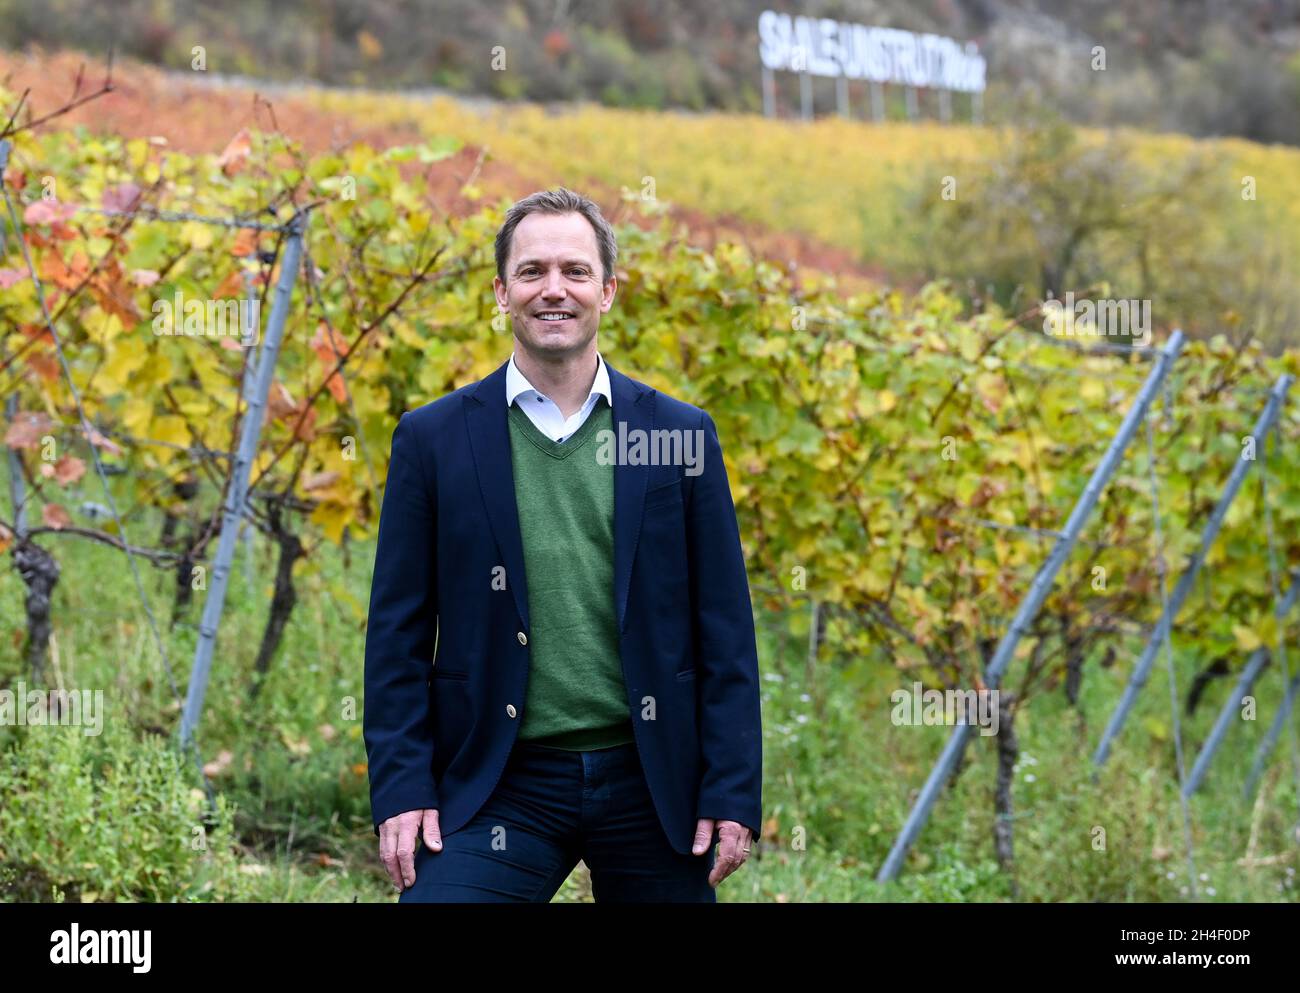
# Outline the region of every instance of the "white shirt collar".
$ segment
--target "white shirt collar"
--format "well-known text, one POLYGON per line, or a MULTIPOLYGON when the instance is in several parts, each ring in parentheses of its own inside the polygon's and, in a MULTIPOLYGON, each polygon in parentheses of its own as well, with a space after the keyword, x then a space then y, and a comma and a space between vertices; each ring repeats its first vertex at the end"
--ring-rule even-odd
MULTIPOLYGON (((541 396, 545 396, 535 389, 516 365, 514 353, 511 353, 506 375, 506 397, 507 407, 513 404, 519 395, 532 393, 541 396)), ((612 409, 612 397, 609 376, 601 355, 597 352, 597 370, 593 384, 586 403, 592 403, 592 396, 603 395, 606 399, 607 403, 612 409)))

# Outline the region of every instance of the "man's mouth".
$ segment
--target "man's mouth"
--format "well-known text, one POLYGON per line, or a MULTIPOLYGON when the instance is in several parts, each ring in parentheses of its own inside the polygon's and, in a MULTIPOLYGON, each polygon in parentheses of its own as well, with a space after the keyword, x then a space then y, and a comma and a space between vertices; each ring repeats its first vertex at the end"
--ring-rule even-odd
POLYGON ((573 318, 573 313, 568 311, 542 311, 534 315, 540 320, 547 323, 560 323, 573 318))

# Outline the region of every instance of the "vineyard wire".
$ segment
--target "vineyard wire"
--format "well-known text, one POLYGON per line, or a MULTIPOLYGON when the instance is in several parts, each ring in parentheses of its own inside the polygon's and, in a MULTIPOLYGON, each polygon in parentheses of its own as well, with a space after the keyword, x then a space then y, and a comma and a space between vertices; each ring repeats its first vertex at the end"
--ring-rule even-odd
MULTIPOLYGON (((11 223, 30 275, 45 324, 51 335, 62 371, 75 404, 82 429, 86 436, 94 464, 102 486, 104 495, 117 526, 132 574, 137 592, 142 604, 174 698, 179 702, 180 694, 170 662, 155 618, 147 597, 134 555, 103 467, 80 396, 63 350, 61 338, 54 326, 40 279, 27 246, 21 222, 8 187, 4 182, 4 174, 11 146, 9 140, 0 142, 0 189, 3 193, 11 223)), ((193 757, 199 772, 203 775, 201 754, 196 743, 193 750, 193 757)), ((210 808, 216 805, 210 785, 204 775, 210 808)))
MULTIPOLYGON (((1182 735, 1171 628, 1173 617, 1163 627, 1163 644, 1167 666, 1171 715, 1186 859, 1191 899, 1199 900, 1199 889, 1197 885, 1189 801, 1185 788, 1186 781, 1182 735)), ((1152 505, 1152 516, 1157 569, 1163 618, 1170 610, 1167 579, 1166 548, 1164 540, 1157 474, 1157 460, 1154 437, 1155 404, 1148 409, 1146 420, 1148 478, 1152 505)), ((1168 378, 1163 393, 1165 424, 1173 424, 1168 378)))
MULTIPOLYGON (((1268 552, 1269 578, 1275 606, 1275 616, 1280 613, 1277 638, 1277 651, 1285 687, 1290 685, 1290 670, 1286 647, 1286 635, 1285 612, 1280 585, 1275 534, 1271 509, 1267 496, 1268 490, 1267 482, 1269 465, 1269 453, 1268 438, 1264 438, 1263 456, 1260 468, 1260 483, 1261 499, 1264 509, 1268 552)), ((1297 739, 1294 720, 1287 720, 1295 786, 1295 799, 1300 807, 1300 749, 1297 745, 1297 739)), ((1275 447, 1281 447, 1282 441, 1280 429, 1275 438, 1275 447)))
MULTIPOLYGON (((1184 337, 1181 330, 1175 329, 1154 364, 1142 389, 1127 413, 1101 462, 1092 473, 1051 553, 1036 574, 1009 627, 999 643, 985 674, 985 683, 992 689, 998 689, 1003 672, 1013 657, 1021 636, 1035 618, 1102 491, 1117 467, 1140 421, 1145 417, 1155 395, 1183 347, 1184 337)), ((896 880, 908 851, 928 819, 930 810, 959 760, 969 738, 971 724, 963 724, 955 727, 943 752, 935 764, 877 876, 878 883, 896 880)))
MULTIPOLYGON (((1137 361, 1145 362, 1159 356, 1161 348, 1154 346, 1124 345, 1105 341, 1090 345, 1084 345, 1065 337, 1047 334, 1034 336, 1035 343, 1072 351, 1086 358, 1102 358, 1111 354, 1135 360, 1124 364, 1119 370, 1111 370, 1107 375, 1126 374, 1137 371, 1134 367, 1137 361)), ((994 355, 1000 366, 1033 374, 1042 378, 1064 375, 1082 377, 1096 377, 1099 373, 1069 366, 1056 366, 1012 361, 994 355)), ((880 342, 853 341, 853 347, 901 358, 907 357, 912 344, 920 344, 919 340, 901 347, 880 342)), ((809 315, 804 318, 809 323, 861 330, 860 323, 815 315, 809 315)), ((980 360, 970 360, 961 355, 934 350, 927 353, 927 357, 967 366, 978 365, 980 360)), ((1257 386, 1244 384, 1233 384, 1233 393, 1248 397, 1265 396, 1272 391, 1272 386, 1257 386)), ((790 333, 787 329, 769 326, 768 330, 783 334, 790 333)), ((994 343, 994 347, 1011 338, 1007 336, 994 343)), ((1184 363, 1197 361, 1186 356, 1184 363)))
MULTIPOLYGON (((1093 755, 1093 763, 1099 769, 1107 761, 1113 743, 1125 725, 1128 716, 1146 682, 1159 648, 1158 642, 1164 638, 1182 607, 1206 560, 1231 505, 1256 460, 1244 457, 1244 453, 1237 460, 1220 497, 1204 528, 1196 551, 1180 577, 1169 602, 1163 610, 1152 637, 1148 642, 1110 718, 1093 755)), ((1256 449, 1267 438, 1285 401, 1293 377, 1283 373, 1276 382, 1252 429, 1251 435, 1256 449)))
POLYGON ((256 458, 264 410, 273 379, 285 322, 291 305, 292 289, 302 262, 302 250, 311 207, 297 210, 289 224, 287 241, 264 340, 258 349, 255 386, 250 394, 242 421, 237 455, 233 461, 222 513, 222 523, 212 583, 207 592, 179 734, 183 746, 193 740, 202 712, 215 643, 224 608, 228 577, 238 539, 239 525, 246 515, 251 467, 256 458))
MULTIPOLYGON (((12 143, 7 139, 0 142, 0 183, 10 220, 35 290, 44 322, 51 335, 67 385, 73 397, 82 431, 86 438, 104 494, 121 538, 122 550, 126 553, 137 593, 143 608, 175 702, 181 704, 179 689, 155 616, 146 595, 130 541, 127 536, 100 457, 94 431, 87 417, 48 307, 41 282, 27 246, 21 221, 10 189, 3 181, 12 143)), ((146 207, 127 211, 96 208, 85 205, 67 205, 73 209, 112 216, 148 216, 166 222, 194 222, 229 228, 286 232, 299 215, 287 224, 272 225, 241 219, 228 219, 177 211, 158 211, 146 207)), ((200 748, 193 733, 182 737, 181 746, 190 752, 203 783, 209 811, 216 811, 216 799, 212 785, 204 770, 200 748)))

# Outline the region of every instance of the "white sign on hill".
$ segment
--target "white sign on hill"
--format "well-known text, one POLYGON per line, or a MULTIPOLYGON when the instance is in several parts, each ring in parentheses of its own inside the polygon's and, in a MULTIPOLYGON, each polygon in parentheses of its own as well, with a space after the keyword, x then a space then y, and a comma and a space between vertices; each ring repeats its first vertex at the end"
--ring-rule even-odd
POLYGON ((759 16, 760 56, 764 71, 765 107, 770 111, 771 71, 793 71, 804 75, 805 116, 809 116, 810 93, 807 76, 836 78, 841 90, 841 112, 846 112, 847 97, 844 85, 847 80, 864 80, 873 84, 873 103, 878 102, 878 86, 885 83, 908 87, 908 116, 914 116, 915 88, 929 88, 939 91, 945 119, 950 91, 982 94, 986 84, 986 62, 974 42, 960 43, 952 38, 891 28, 873 27, 831 19, 796 16, 767 10, 759 16))

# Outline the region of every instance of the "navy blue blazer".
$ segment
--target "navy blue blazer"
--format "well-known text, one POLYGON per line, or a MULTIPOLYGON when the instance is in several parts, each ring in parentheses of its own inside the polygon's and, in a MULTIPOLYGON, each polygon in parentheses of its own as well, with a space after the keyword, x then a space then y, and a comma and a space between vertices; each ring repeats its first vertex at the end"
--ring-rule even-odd
MULTIPOLYGON (((408 810, 438 807, 441 832, 452 833, 471 819, 499 782, 523 717, 530 658, 527 582, 517 514, 505 401, 507 361, 487 377, 401 416, 392 435, 390 466, 381 511, 365 648, 363 725, 375 832, 384 820, 408 810), (504 565, 505 585, 491 581, 504 565)), ((692 476, 684 465, 614 464, 614 589, 591 594, 614 596, 622 667, 636 744, 656 811, 672 848, 687 855, 699 817, 738 821, 759 837, 761 801, 760 685, 751 600, 735 511, 714 421, 706 412, 635 381, 608 365, 614 431, 703 431, 702 471, 692 476)))

